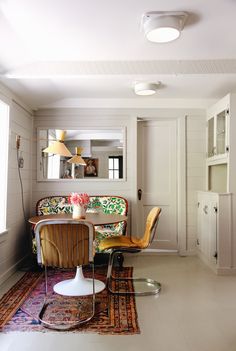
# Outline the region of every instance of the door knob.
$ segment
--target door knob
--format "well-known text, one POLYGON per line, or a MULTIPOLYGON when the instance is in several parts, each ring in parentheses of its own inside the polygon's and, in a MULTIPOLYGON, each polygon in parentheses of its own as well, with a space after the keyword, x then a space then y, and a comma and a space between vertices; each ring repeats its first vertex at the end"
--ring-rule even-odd
POLYGON ((138 189, 138 200, 141 200, 142 196, 142 189, 138 189))

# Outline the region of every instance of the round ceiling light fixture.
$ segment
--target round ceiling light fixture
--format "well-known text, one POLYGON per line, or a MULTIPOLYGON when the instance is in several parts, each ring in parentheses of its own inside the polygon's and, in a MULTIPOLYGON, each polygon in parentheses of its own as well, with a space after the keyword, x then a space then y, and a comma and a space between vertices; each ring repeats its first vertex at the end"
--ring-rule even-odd
POLYGON ((153 12, 148 12, 143 15, 141 23, 144 32, 148 40, 152 42, 159 43, 165 43, 173 41, 179 37, 188 16, 186 12, 171 12, 155 11, 151 11, 153 12))
POLYGON ((137 95, 145 96, 149 96, 155 94, 157 89, 160 84, 160 82, 153 83, 141 82, 136 82, 134 86, 134 90, 137 95))

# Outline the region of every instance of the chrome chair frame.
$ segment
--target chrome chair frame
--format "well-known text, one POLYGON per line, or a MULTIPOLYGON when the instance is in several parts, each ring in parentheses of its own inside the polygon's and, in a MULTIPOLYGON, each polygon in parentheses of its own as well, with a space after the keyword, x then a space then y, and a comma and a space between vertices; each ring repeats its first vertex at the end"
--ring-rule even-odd
MULTIPOLYGON (((148 278, 120 278, 115 277, 112 275, 112 271, 114 260, 115 255, 122 253, 138 253, 142 251, 143 251, 143 249, 135 248, 120 247, 116 249, 111 249, 109 257, 108 267, 106 281, 106 285, 109 292, 113 294, 123 295, 130 294, 128 295, 142 296, 155 295, 159 293, 161 289, 161 284, 155 280, 148 278), (112 280, 119 281, 131 281, 135 283, 136 282, 145 282, 146 284, 153 285, 153 290, 143 291, 135 291, 125 292, 114 290, 111 288, 111 284, 112 280)), ((153 242, 155 235, 157 227, 159 221, 159 217, 158 217, 155 224, 152 229, 150 237, 149 245, 148 246, 153 242)), ((132 237, 131 240, 132 242, 132 237)))
POLYGON ((53 224, 82 224, 88 226, 89 230, 89 260, 92 267, 92 311, 90 315, 86 318, 71 323, 61 324, 50 323, 43 318, 45 312, 47 308, 52 302, 48 302, 48 285, 47 266, 44 264, 45 283, 45 293, 43 305, 38 315, 38 319, 45 327, 56 330, 67 330, 72 329, 80 325, 89 321, 94 317, 95 313, 95 304, 96 300, 95 295, 95 281, 94 272, 93 251, 94 231, 94 227, 92 223, 86 221, 70 220, 43 220, 38 222, 35 228, 35 233, 37 248, 37 254, 38 264, 42 265, 41 247, 40 240, 40 230, 43 226, 53 224))

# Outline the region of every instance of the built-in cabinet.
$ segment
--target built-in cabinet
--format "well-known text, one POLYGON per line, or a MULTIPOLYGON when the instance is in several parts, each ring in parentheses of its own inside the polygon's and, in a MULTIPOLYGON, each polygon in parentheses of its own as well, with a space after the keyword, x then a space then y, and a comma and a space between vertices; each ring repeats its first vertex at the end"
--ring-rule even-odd
POLYGON ((236 192, 236 137, 236 94, 229 94, 207 110, 206 136, 207 138, 206 163, 206 192, 199 191, 197 196, 198 214, 198 234, 197 243, 199 250, 199 254, 203 260, 213 268, 218 273, 224 274, 236 272, 236 209, 236 200, 235 196, 236 192))
POLYGON ((227 193, 223 194, 211 192, 198 191, 198 236, 197 241, 200 255, 204 262, 208 264, 215 272, 222 273, 224 269, 231 266, 231 214, 231 194, 227 193))

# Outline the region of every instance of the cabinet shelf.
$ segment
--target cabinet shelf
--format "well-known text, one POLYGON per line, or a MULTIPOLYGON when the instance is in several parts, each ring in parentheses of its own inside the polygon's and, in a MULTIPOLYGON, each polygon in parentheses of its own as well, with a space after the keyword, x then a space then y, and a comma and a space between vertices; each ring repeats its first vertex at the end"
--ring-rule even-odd
POLYGON ((207 166, 209 165, 213 165, 217 164, 226 163, 228 162, 228 158, 229 154, 227 153, 223 153, 225 154, 216 155, 207 158, 206 161, 207 166))

